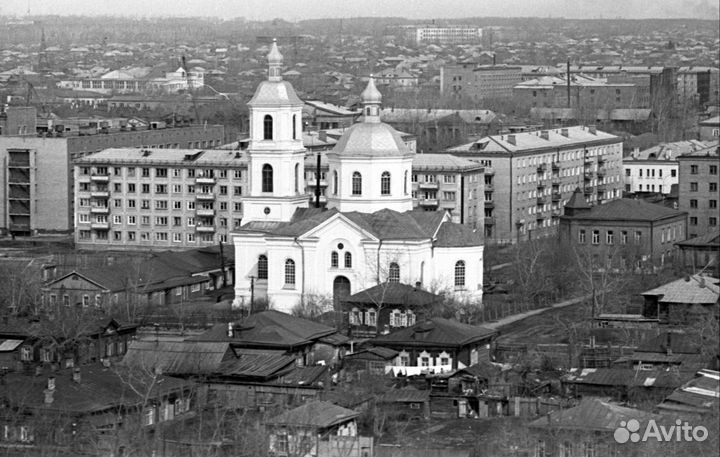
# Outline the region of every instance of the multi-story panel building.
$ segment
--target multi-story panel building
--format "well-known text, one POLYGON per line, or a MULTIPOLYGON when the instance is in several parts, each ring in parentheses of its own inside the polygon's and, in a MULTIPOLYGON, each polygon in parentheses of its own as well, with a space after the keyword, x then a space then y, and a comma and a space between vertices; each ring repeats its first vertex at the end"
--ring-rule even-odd
POLYGON ((514 87, 522 81, 522 67, 518 66, 498 65, 478 65, 472 62, 459 63, 461 64, 441 67, 440 76, 440 87, 441 93, 461 97, 466 97, 476 100, 482 100, 512 97, 514 87))
POLYGON ((484 183, 485 238, 487 243, 513 243, 519 240, 555 234, 563 206, 577 187, 581 188, 587 203, 597 204, 620 197, 622 188, 622 138, 598 130, 592 126, 574 126, 565 128, 485 137, 477 141, 449 149, 449 153, 477 161, 485 166, 484 183))
POLYGON ((474 42, 480 41, 482 37, 482 28, 461 25, 459 26, 444 27, 430 26, 418 26, 415 31, 416 43, 451 43, 474 42))
POLYGON ((677 71, 677 87, 678 97, 680 101, 688 102, 701 107, 706 105, 717 104, 718 100, 718 76, 720 72, 719 68, 707 67, 680 67, 677 71))
POLYGON ((247 191, 247 160, 239 151, 225 150, 128 149, 118 148, 107 150, 75 160, 75 239, 77 247, 100 249, 169 249, 195 247, 227 242, 229 232, 240 225, 242 214, 242 194, 247 191))
POLYGON ((720 178, 718 171, 720 167, 720 147, 717 143, 710 147, 678 156, 679 170, 679 188, 678 199, 679 209, 688 213, 688 237, 692 238, 704 235, 718 228, 718 221, 720 217, 720 210, 718 209, 720 178))
POLYGON ((677 157, 685 153, 691 152, 708 147, 712 143, 693 140, 668 143, 664 143, 642 151, 634 150, 631 155, 623 159, 625 191, 629 193, 644 192, 658 193, 666 195, 670 194, 672 186, 678 184, 678 164, 677 157))
POLYGON ((598 263, 597 267, 610 264, 618 268, 642 267, 645 262, 650 261, 656 264, 662 264, 673 257, 675 250, 674 243, 684 240, 687 234, 687 213, 657 204, 649 203, 639 199, 618 199, 602 205, 590 206, 585 200, 581 190, 577 189, 564 209, 564 213, 560 218, 560 237, 571 246, 588 249, 598 263))
POLYGON ((15 132, 9 131, 0 136, 0 178, 2 182, 0 189, 0 231, 17 235, 26 235, 45 232, 70 232, 73 228, 73 169, 71 163, 73 159, 111 147, 188 147, 207 148, 219 146, 223 139, 224 126, 194 126, 175 128, 118 131, 105 133, 97 130, 59 136, 37 136, 34 115, 31 125, 25 125, 24 134, 10 134, 15 132))

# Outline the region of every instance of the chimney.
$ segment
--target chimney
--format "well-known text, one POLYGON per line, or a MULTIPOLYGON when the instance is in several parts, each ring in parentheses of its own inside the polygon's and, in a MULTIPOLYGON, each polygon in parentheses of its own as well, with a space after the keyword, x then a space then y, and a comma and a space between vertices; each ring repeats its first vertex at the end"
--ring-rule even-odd
POLYGON ((327 140, 327 132, 324 130, 319 130, 318 133, 318 139, 321 141, 326 142, 327 140))
POLYGON ((232 322, 229 322, 228 324, 227 331, 227 335, 229 338, 233 338, 234 336, 234 331, 232 322))
POLYGON ((79 384, 81 381, 81 375, 80 368, 77 367, 73 369, 72 378, 72 379, 74 382, 79 384))
POLYGON ((633 158, 637 158, 639 155, 640 149, 639 147, 635 147, 634 149, 633 147, 632 156, 633 158))
POLYGON ((593 124, 588 126, 589 132, 594 135, 596 135, 596 126, 593 124))
POLYGON ((549 132, 546 130, 544 130, 540 132, 540 137, 545 140, 549 140, 549 132))
POLYGON ((510 135, 507 135, 507 142, 513 145, 516 145, 516 138, 514 134, 510 135))
POLYGON ((55 389, 55 380, 56 380, 54 376, 49 376, 47 382, 47 390, 54 391, 55 389))
POLYGON ((566 128, 562 128, 561 131, 561 135, 565 137, 569 137, 569 130, 566 128))

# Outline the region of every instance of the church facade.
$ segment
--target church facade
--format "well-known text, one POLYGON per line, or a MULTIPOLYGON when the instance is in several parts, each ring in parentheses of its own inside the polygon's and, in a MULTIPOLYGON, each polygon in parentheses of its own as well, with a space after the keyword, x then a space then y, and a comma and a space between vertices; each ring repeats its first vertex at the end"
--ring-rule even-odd
POLYGON ((371 78, 362 94, 363 112, 359 122, 348 129, 328 155, 329 183, 327 209, 309 208, 309 196, 304 193, 304 156, 301 129, 302 104, 290 84, 281 78, 282 57, 274 43, 268 56, 269 76, 258 87, 249 105, 251 138, 248 149, 250 194, 245 200, 245 224, 233 234, 236 256, 235 307, 248 307, 252 298, 268 300, 271 308, 288 312, 309 297, 331 297, 336 307, 345 296, 385 282, 401 282, 452 295, 459 299, 480 303, 482 298, 483 242, 481 235, 468 227, 453 222, 447 213, 412 211, 411 167, 414 154, 390 125, 379 122, 381 95, 371 78))

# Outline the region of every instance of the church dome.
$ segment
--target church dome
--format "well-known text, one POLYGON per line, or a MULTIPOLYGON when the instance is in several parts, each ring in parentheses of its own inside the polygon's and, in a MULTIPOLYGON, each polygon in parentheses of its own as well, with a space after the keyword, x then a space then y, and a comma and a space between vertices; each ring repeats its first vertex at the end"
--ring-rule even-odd
POLYGON ((371 76, 369 79, 368 84, 364 90, 361 94, 361 99, 363 104, 380 104, 382 100, 382 95, 376 87, 374 83, 374 78, 371 76))
POLYGON ((283 61, 283 55, 279 51, 276 40, 274 39, 269 53, 267 56, 268 63, 271 65, 273 64, 282 65, 283 61))
POLYGON ((350 127, 341 137, 333 150, 335 153, 346 156, 403 156, 412 154, 412 152, 405 144, 400 135, 395 129, 388 125, 383 123, 378 123, 360 122, 350 127))

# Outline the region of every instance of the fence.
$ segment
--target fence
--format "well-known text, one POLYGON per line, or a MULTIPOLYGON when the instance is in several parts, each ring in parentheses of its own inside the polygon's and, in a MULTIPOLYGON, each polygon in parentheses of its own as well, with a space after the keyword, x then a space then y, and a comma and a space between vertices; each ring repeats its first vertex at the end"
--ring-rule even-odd
POLYGON ((574 367, 587 368, 610 367, 614 360, 631 355, 636 348, 632 346, 608 345, 598 346, 585 345, 579 346, 574 349, 568 344, 564 343, 539 344, 527 343, 503 343, 495 345, 493 353, 496 361, 501 362, 513 362, 530 354, 534 354, 553 366, 557 368, 567 368, 574 367))

